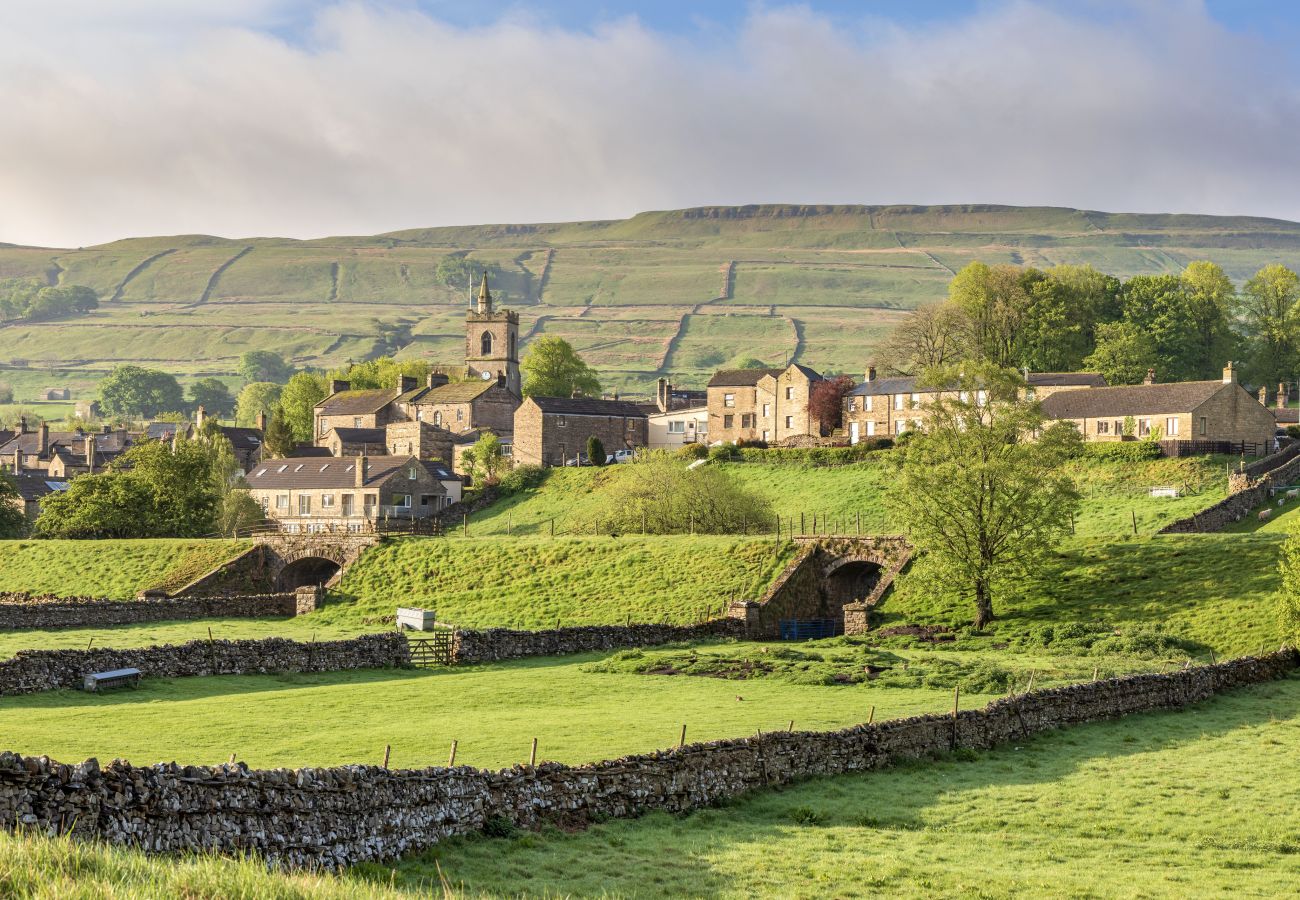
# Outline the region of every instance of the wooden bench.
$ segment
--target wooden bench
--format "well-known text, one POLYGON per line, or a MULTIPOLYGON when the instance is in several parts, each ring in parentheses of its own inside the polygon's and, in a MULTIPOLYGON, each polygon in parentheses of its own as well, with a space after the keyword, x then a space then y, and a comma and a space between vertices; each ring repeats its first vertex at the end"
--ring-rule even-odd
POLYGON ((133 688, 138 688, 142 675, 141 671, 136 668, 123 668, 104 672, 87 674, 84 678, 83 689, 89 692, 98 692, 104 690, 129 686, 133 688))

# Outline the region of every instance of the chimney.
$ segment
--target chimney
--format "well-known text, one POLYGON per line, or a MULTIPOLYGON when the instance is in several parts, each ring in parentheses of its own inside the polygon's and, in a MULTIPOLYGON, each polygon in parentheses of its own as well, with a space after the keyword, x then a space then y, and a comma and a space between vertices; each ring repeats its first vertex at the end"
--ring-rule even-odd
POLYGON ((1279 382, 1276 398, 1276 406, 1280 409, 1286 408, 1288 403, 1288 386, 1286 382, 1279 382))
POLYGON ((1237 376, 1235 366, 1233 362, 1229 361, 1224 368, 1222 374, 1222 382, 1226 384, 1237 382, 1237 376))
POLYGON ((571 390, 571 398, 578 398, 582 396, 581 391, 576 387, 571 390))
POLYGON ((877 377, 877 371, 875 366, 868 366, 866 372, 866 381, 870 383, 875 381, 877 377))
POLYGON ((39 456, 45 456, 49 448, 49 425, 43 421, 38 428, 38 437, 37 452, 39 456))
POLYGON ((449 382, 449 378, 447 374, 439 372, 430 372, 427 378, 426 383, 428 388, 435 388, 447 385, 449 382))
POLYGON ((12 465, 14 474, 16 475, 21 471, 22 465, 22 453, 21 449, 15 449, 13 453, 12 465))
POLYGON ((195 426, 196 430, 202 429, 206 420, 206 411, 204 405, 199 405, 196 410, 195 419, 195 426))
POLYGON ((506 385, 506 376, 503 371, 499 371, 497 375, 497 385, 504 388, 506 385))
POLYGON ((265 431, 267 424, 267 417, 264 410, 259 410, 255 418, 255 426, 260 431, 265 431))
POLYGON ((1146 375, 1143 383, 1146 385, 1152 385, 1156 383, 1156 377, 1154 368, 1149 368, 1146 375))
POLYGON ((418 385, 418 378, 406 375, 400 375, 397 380, 396 391, 398 395, 402 394, 415 389, 418 385))
POLYGON ((671 391, 671 387, 666 378, 660 377, 657 381, 656 405, 660 412, 669 412, 669 400, 671 391))
POLYGON ((1268 395, 1267 386, 1263 385, 1258 389, 1258 400, 1262 406, 1267 406, 1268 395))
POLYGON ((364 486, 368 473, 368 459, 364 454, 357 457, 354 470, 355 478, 355 487, 360 488, 364 486))
POLYGON ((84 440, 84 452, 87 460, 88 474, 93 474, 95 469, 95 439, 93 435, 87 435, 84 440))
POLYGON ((336 379, 332 379, 330 382, 330 393, 333 394, 341 393, 350 389, 350 384, 348 381, 336 379))
POLYGON ((19 433, 23 434, 27 433, 27 421, 25 416, 20 416, 19 423, 19 433))

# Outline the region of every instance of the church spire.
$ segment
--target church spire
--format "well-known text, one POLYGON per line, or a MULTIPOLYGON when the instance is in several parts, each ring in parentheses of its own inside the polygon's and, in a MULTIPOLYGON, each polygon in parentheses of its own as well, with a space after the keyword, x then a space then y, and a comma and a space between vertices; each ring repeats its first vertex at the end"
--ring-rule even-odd
POLYGON ((488 277, 486 269, 483 270, 478 299, 478 312, 483 313, 491 313, 492 299, 488 284, 488 277))

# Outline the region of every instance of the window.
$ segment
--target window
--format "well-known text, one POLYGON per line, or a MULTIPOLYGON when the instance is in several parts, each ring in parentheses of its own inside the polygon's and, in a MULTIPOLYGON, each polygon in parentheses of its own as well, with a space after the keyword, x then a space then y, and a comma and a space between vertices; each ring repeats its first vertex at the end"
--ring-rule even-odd
POLYGON ((501 443, 501 450, 502 456, 507 457, 511 457, 513 452, 512 444, 508 443, 501 443))
POLYGON ((1102 420, 1098 420, 1096 424, 1096 433, 1099 434, 1109 434, 1109 422, 1102 420))
POLYGON ((627 419, 625 422, 625 430, 630 432, 634 430, 636 424, 635 420, 631 419, 627 419))
POLYGON ((322 494, 321 499, 321 505, 322 509, 332 509, 335 505, 335 498, 333 494, 322 494))
POLYGON ((354 504, 354 496, 351 494, 342 494, 342 516, 349 517, 355 514, 354 504))
POLYGON ((856 402, 854 398, 849 398, 847 404, 847 411, 852 412, 856 411, 856 402))
POLYGON ((456 413, 456 419, 458 422, 463 420, 464 416, 464 412, 463 408, 457 408, 456 413))
POLYGON ((681 421, 669 421, 668 424, 667 430, 669 434, 685 434, 685 422, 681 421))
POLYGON ((866 435, 870 437, 875 435, 876 431, 876 422, 873 420, 868 420, 866 423, 866 435))
POLYGON ((418 476, 416 467, 412 466, 408 471, 408 480, 416 480, 418 476))
POLYGON ((1206 435, 1207 431, 1207 417, 1203 416, 1199 417, 1198 430, 1199 434, 1202 436, 1206 435))
POLYGON ((724 429, 729 429, 733 428, 734 419, 734 415, 725 415, 723 418, 724 429))
POLYGON ((377 494, 371 493, 366 493, 363 498, 363 502, 365 514, 373 517, 375 508, 377 504, 377 494))
POLYGON ((770 432, 766 429, 762 431, 762 439, 765 443, 770 440, 770 432))
POLYGON ((566 421, 566 417, 562 415, 556 417, 556 423, 557 427, 565 427, 567 423, 566 421))
POLYGON ((394 495, 394 506, 406 509, 410 509, 412 505, 412 495, 408 494, 402 495, 394 495))
POLYGON ((869 412, 873 411, 873 397, 869 395, 863 398, 863 410, 869 412))
POLYGON ((269 498, 264 495, 258 499, 258 501, 264 515, 268 512, 269 508, 269 498))
POLYGON ((311 496, 306 494, 300 494, 298 500, 298 515, 306 515, 311 513, 311 496))
POLYGON ((708 434, 708 426, 706 421, 699 421, 697 429, 698 433, 703 434, 708 434))
POLYGON ((907 430, 907 424, 906 420, 895 420, 895 434, 901 435, 907 430))
POLYGON ((762 417, 766 419, 770 417, 770 404, 762 404, 762 417))
POLYGON ((920 393, 913 392, 910 396, 910 406, 914 408, 919 405, 920 399, 920 393))
POLYGON ((421 495, 421 506, 429 506, 431 499, 431 495, 421 495))
POLYGON ((516 341, 517 335, 512 331, 509 336, 509 359, 513 360, 516 359, 516 341))
POLYGON ((1114 420, 1113 425, 1113 434, 1118 435, 1123 435, 1123 420, 1114 420))
POLYGON ((435 412, 433 422, 435 426, 441 427, 442 423, 442 415, 440 411, 439 412, 435 412))
POLYGON ((353 428, 362 428, 362 421, 361 417, 354 417, 353 422, 353 428))
POLYGON ((724 407, 735 407, 735 394, 728 393, 723 396, 724 407))
POLYGON ((1169 437, 1177 436, 1179 433, 1179 419, 1176 417, 1167 417, 1165 421, 1165 429, 1164 436, 1169 437))
POLYGON ((1138 419, 1138 436, 1141 437, 1150 435, 1151 431, 1151 420, 1148 418, 1138 419))
POLYGON ((418 408, 417 407, 416 420, 422 422, 424 421, 425 411, 426 410, 422 407, 418 408))
POLYGON ((493 339, 490 332, 485 331, 481 336, 481 356, 487 357, 492 355, 493 339))
POLYGON ((987 402, 987 392, 982 389, 976 391, 976 406, 984 406, 987 402))
POLYGON ((785 429, 794 429, 794 416, 785 416, 785 429))
POLYGON ((894 396, 894 410, 900 410, 904 409, 904 405, 905 399, 904 395, 900 394, 894 396))
POLYGON ((741 414, 741 428, 751 428, 755 427, 755 416, 751 413, 741 414))
POLYGON ((279 510, 288 510, 290 505, 290 498, 288 494, 276 495, 276 508, 279 510))
POLYGON ((785 400, 794 400, 794 388, 791 386, 787 386, 785 389, 785 400))

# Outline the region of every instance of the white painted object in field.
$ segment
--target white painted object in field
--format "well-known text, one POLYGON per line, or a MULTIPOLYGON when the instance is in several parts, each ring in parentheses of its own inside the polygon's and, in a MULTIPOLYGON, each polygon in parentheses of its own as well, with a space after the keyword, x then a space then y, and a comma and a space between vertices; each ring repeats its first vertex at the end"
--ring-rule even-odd
POLYGON ((1151 487, 1148 494, 1153 497, 1179 498, 1179 490, 1175 487, 1151 487))
POLYGON ((435 626, 435 610, 418 608, 399 608, 397 610, 397 625, 399 629, 405 629, 421 631, 432 630, 435 626))

